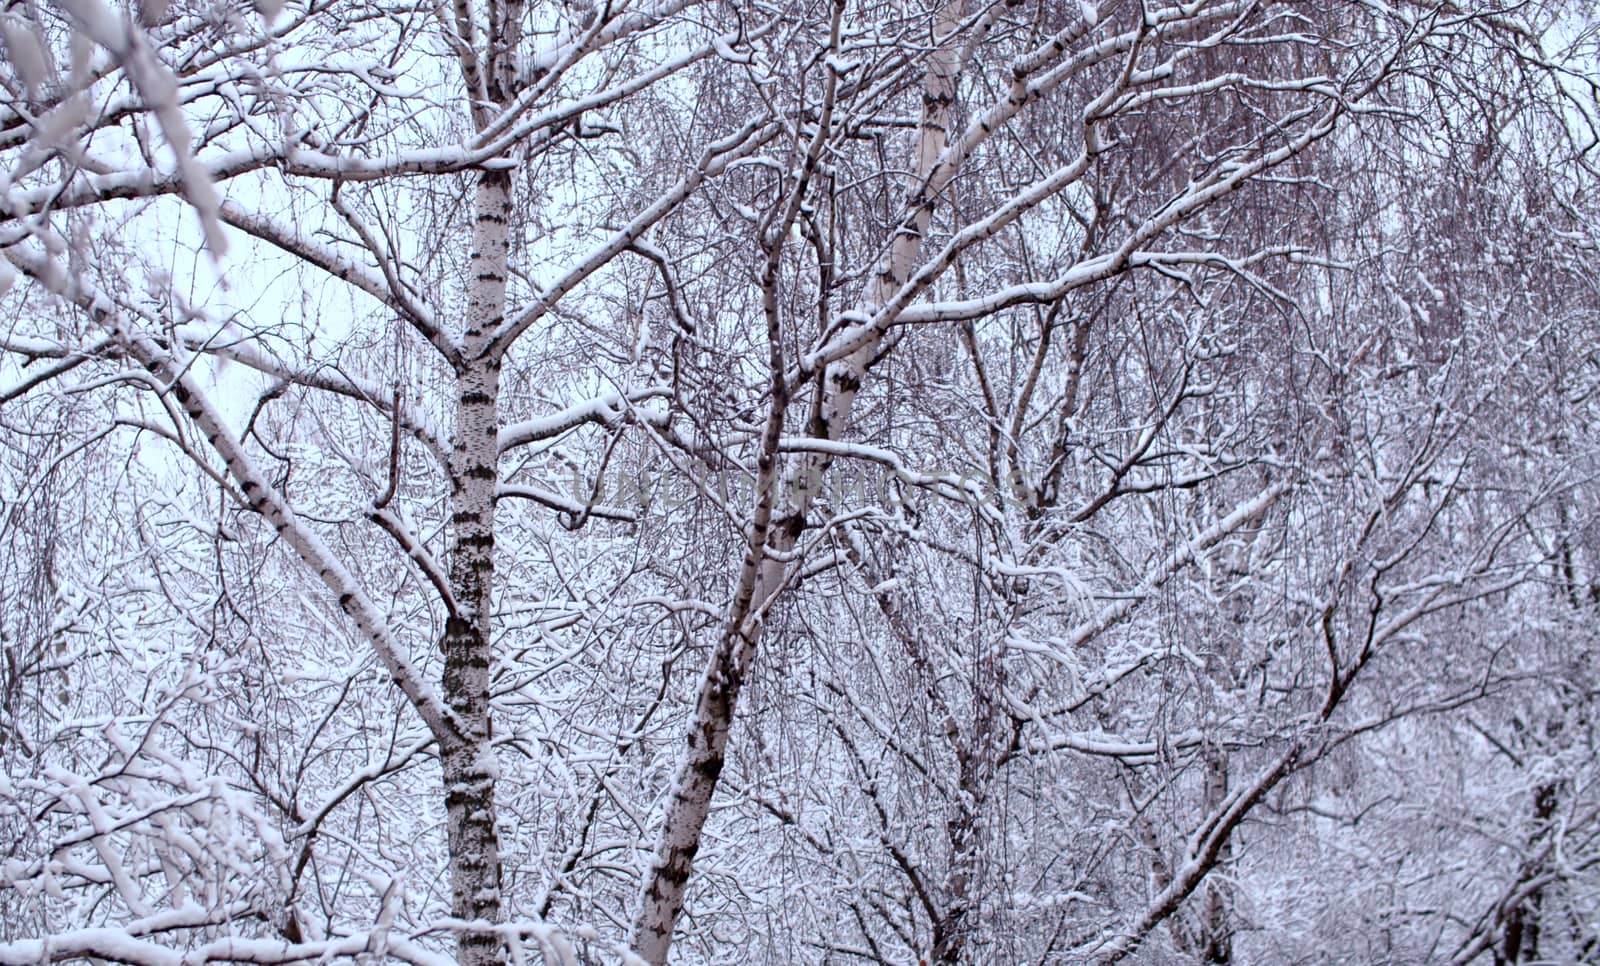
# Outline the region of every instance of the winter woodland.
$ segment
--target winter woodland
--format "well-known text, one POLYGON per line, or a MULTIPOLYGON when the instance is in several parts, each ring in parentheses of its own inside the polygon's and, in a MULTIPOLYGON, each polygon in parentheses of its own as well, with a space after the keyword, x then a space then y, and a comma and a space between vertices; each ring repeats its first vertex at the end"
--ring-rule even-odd
POLYGON ((555 964, 1600 963, 1600 17, 1586 0, 253 0, 4 0, 0 44, 0 962, 555 964))

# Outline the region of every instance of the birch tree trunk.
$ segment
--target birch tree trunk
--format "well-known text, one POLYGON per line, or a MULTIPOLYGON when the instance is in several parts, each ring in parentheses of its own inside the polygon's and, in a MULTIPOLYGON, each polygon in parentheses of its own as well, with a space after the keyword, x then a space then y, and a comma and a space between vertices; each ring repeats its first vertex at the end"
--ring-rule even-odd
MULTIPOLYGON (((453 541, 449 575, 458 612, 448 619, 443 642, 445 699, 455 714, 456 733, 441 746, 449 830, 453 906, 456 917, 476 923, 495 924, 501 919, 500 851, 496 826, 495 780, 498 774, 492 743, 489 674, 493 661, 494 508, 498 473, 498 434, 499 358, 483 350, 504 316, 511 193, 510 177, 501 171, 482 174, 478 184, 467 319, 463 352, 456 373, 456 416, 450 463, 453 541)), ((466 930, 459 935, 459 961, 472 966, 502 961, 503 951, 493 932, 466 930)))
MULTIPOLYGON (((774 367, 773 415, 763 447, 755 517, 739 588, 699 687, 684 756, 677 770, 652 865, 645 876, 633 928, 632 949, 651 966, 665 964, 714 793, 722 772, 740 691, 755 658, 766 613, 789 576, 788 554, 796 548, 830 459, 824 454, 804 454, 794 461, 777 489, 776 458, 787 395, 783 388, 784 372, 781 364, 774 367)), ((934 16, 934 44, 922 83, 922 109, 912 149, 917 182, 875 278, 869 283, 865 307, 869 316, 910 279, 940 192, 952 173, 946 170, 937 182, 933 179, 946 152, 960 66, 960 48, 956 31, 966 7, 965 0, 948 0, 934 16)), ((877 329, 851 354, 826 367, 808 434, 818 439, 839 440, 848 428, 851 409, 866 373, 878 359, 885 333, 877 329)), ((780 336, 770 302, 777 259, 769 259, 769 335, 777 363, 780 336)))

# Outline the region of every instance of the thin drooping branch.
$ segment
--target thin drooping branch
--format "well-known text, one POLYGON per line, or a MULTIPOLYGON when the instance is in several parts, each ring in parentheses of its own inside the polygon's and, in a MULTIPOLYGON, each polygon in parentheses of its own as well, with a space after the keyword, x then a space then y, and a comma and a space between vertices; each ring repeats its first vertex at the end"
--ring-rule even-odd
MULTIPOLYGON (((423 678, 388 627, 387 620, 343 563, 311 528, 303 522, 229 428, 196 379, 188 363, 129 325, 118 305, 78 279, 66 295, 125 347, 126 351, 164 386, 223 462, 226 471, 250 506, 288 543, 335 598, 340 609, 348 615, 435 737, 442 742, 458 737, 459 720, 423 678)), ((14 246, 4 256, 22 272, 41 280, 51 276, 47 260, 14 246)))

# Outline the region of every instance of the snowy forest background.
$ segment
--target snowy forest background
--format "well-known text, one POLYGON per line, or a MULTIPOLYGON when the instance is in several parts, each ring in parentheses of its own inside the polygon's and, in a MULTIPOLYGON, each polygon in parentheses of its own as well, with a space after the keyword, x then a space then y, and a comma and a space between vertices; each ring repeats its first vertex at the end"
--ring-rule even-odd
POLYGON ((1600 168, 1600 18, 1585 0, 1490 4, 1444 0, 562 0, 5 0, 0 42, 0 962, 279 963, 352 958, 418 963, 1600 963, 1600 168))

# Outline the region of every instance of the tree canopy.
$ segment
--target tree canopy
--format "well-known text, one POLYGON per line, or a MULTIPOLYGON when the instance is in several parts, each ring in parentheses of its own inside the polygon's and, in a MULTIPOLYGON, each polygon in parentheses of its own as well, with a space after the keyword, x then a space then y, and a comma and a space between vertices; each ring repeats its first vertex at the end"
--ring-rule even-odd
POLYGON ((411 963, 1179 963, 1600 962, 1600 169, 1600 22, 1582 2, 1102 1, 414 0, 10 0, 0 23, 0 963, 399 960, 411 963))

